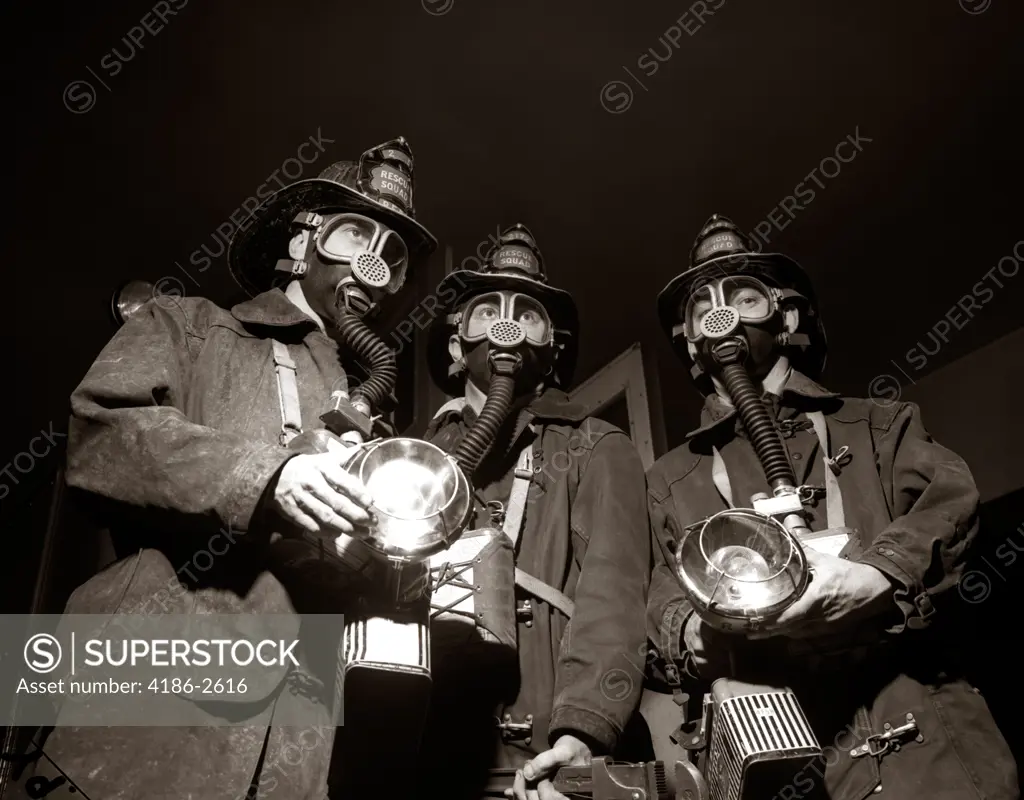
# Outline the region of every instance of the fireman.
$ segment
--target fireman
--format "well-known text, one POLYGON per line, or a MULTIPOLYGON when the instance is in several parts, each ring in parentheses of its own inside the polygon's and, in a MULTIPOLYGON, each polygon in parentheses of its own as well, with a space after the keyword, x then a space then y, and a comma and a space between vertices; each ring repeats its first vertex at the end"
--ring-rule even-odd
POLYGON ((916 405, 839 396, 816 383, 825 364, 826 342, 811 282, 803 270, 784 254, 758 254, 730 219, 714 215, 699 232, 686 270, 667 285, 658 298, 659 320, 680 356, 689 362, 706 401, 701 426, 656 463, 648 475, 655 566, 648 606, 648 631, 659 652, 651 667, 668 684, 689 693, 737 669, 753 681, 772 669, 796 694, 823 749, 823 755, 792 778, 793 795, 841 798, 889 797, 901 799, 982 797, 1003 800, 1019 797, 1015 762, 982 696, 960 674, 933 634, 942 617, 942 599, 956 586, 977 530, 978 491, 965 461, 929 437, 916 405), (812 574, 806 592, 763 631, 735 642, 730 634, 712 633, 685 597, 672 567, 683 528, 771 489, 765 475, 787 470, 786 462, 810 503, 805 509, 811 531, 829 533, 806 551, 812 574), (738 420, 763 402, 765 423, 748 430, 738 420), (747 380, 734 380, 723 353, 740 354, 747 380), (762 458, 771 427, 780 433, 779 457, 762 458))
POLYGON ((626 433, 588 415, 565 395, 575 365, 578 336, 577 309, 570 294, 551 285, 535 238, 527 228, 517 224, 504 232, 479 269, 448 274, 437 294, 451 297, 430 328, 429 364, 434 382, 454 399, 438 410, 427 436, 452 453, 472 475, 478 498, 476 528, 489 531, 476 552, 477 613, 468 633, 460 643, 440 632, 435 637, 435 692, 423 763, 427 790, 446 797, 473 800, 485 795, 490 770, 514 769, 516 797, 561 798, 547 779, 559 766, 587 764, 592 756, 624 753, 628 741, 644 742, 647 731, 636 711, 641 697, 645 644, 643 621, 650 553, 642 461, 626 433))

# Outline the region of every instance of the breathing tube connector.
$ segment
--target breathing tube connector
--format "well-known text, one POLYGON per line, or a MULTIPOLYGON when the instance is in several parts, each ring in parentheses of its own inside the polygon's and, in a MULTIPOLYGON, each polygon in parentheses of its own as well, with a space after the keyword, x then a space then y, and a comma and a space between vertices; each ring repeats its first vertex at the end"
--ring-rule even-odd
POLYGON ((370 376, 361 384, 351 391, 350 401, 354 407, 367 416, 371 416, 373 409, 377 408, 392 392, 397 382, 398 375, 397 360, 394 352, 356 315, 346 310, 341 310, 336 328, 341 342, 351 348, 357 357, 370 372, 370 376))
POLYGON ((492 352, 488 359, 491 370, 491 378, 485 403, 475 422, 462 438, 453 456, 467 475, 473 475, 495 442, 499 430, 506 419, 512 406, 515 395, 515 376, 523 364, 519 354, 503 352, 492 352))
POLYGON ((779 489, 795 487, 796 479, 789 462, 787 451, 759 391, 755 386, 743 363, 746 353, 746 346, 742 339, 731 337, 717 342, 712 349, 712 355, 721 366, 721 379, 737 411, 764 470, 767 482, 776 495, 779 489))

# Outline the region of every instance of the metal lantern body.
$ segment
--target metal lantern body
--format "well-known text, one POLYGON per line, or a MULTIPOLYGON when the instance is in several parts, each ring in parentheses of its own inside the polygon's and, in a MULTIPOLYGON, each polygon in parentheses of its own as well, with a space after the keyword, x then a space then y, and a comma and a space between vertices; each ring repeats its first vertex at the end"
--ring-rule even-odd
MULTIPOLYGON (((716 630, 731 633, 755 631, 776 618, 805 592, 810 576, 805 553, 797 536, 773 515, 750 509, 728 509, 688 528, 675 554, 677 574, 687 597, 702 620, 716 630)), ((795 694, 789 688, 755 684, 729 677, 716 680, 705 698, 699 734, 687 748, 703 752, 701 771, 708 783, 708 800, 759 800, 777 795, 803 767, 823 752, 795 694)), ((792 513, 786 502, 778 503, 780 516, 792 513)))
POLYGON ((719 513, 688 529, 675 553, 677 574, 689 599, 701 619, 714 628, 728 633, 755 630, 779 615, 802 594, 808 583, 809 573, 805 553, 797 538, 780 522, 771 516, 747 509, 731 509, 719 513))
POLYGON ((453 544, 468 526, 473 509, 471 485, 456 461, 437 446, 425 441, 411 438, 393 438, 368 443, 359 447, 345 465, 348 472, 361 480, 373 498, 371 510, 377 519, 377 525, 358 530, 355 535, 373 550, 390 560, 402 565, 422 562, 453 544))
POLYGON ((342 655, 343 728, 339 728, 344 752, 359 754, 346 762, 342 779, 346 797, 379 790, 381 775, 394 768, 394 762, 413 758, 418 751, 431 697, 431 557, 446 550, 460 538, 473 518, 473 489, 457 462, 437 446, 425 441, 402 437, 368 442, 358 447, 344 465, 347 471, 361 480, 373 499, 371 511, 377 519, 374 525, 357 530, 343 548, 343 555, 364 557, 376 563, 371 593, 360 598, 355 610, 346 613, 342 655))

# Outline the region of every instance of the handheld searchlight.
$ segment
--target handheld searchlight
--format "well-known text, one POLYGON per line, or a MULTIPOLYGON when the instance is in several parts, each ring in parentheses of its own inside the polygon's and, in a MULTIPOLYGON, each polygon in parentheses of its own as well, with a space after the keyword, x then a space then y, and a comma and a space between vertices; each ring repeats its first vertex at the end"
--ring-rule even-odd
MULTIPOLYGON (((473 516, 472 487, 460 462, 429 442, 410 438, 388 438, 391 432, 373 412, 392 391, 398 375, 395 355, 351 308, 352 287, 344 283, 337 288, 337 335, 369 370, 370 376, 350 393, 347 385, 336 388, 321 419, 325 427, 306 431, 289 441, 288 448, 302 452, 338 452, 344 469, 361 480, 373 499, 371 510, 376 521, 339 540, 339 559, 349 570, 367 575, 366 589, 345 612, 345 628, 340 649, 339 690, 343 697, 344 727, 338 730, 356 744, 363 759, 345 759, 343 785, 362 788, 378 784, 381 772, 396 760, 410 760, 417 752, 429 705, 431 681, 430 644, 431 557, 447 549, 462 536, 473 516)), ((124 283, 111 297, 110 312, 116 324, 122 325, 157 295, 154 285, 141 281, 124 283)), ((369 275, 373 264, 357 264, 369 275)), ((344 593, 339 580, 339 601, 344 593)))
MULTIPOLYGON (((710 353, 720 368, 720 376, 749 436, 774 495, 758 494, 751 498, 752 508, 731 508, 687 527, 675 553, 675 571, 685 594, 704 624, 728 634, 742 634, 760 629, 775 619, 801 596, 812 579, 801 538, 810 533, 803 515, 803 506, 786 450, 765 405, 744 366, 747 351, 744 339, 736 335, 741 320, 732 307, 723 307, 702 319, 701 330, 710 342, 710 353)), ((806 764, 823 753, 794 693, 790 689, 756 684, 729 677, 716 680, 704 698, 701 718, 688 725, 678 743, 695 754, 712 799, 756 800, 775 796, 806 764)), ((734 653, 730 650, 731 672, 736 674, 734 653)))
POLYGON ((431 691, 431 557, 449 548, 464 533, 473 516, 473 489, 459 461, 428 441, 403 437, 389 438, 372 413, 392 391, 398 375, 395 354, 349 309, 339 288, 338 334, 370 369, 370 378, 349 393, 346 386, 335 390, 321 420, 336 437, 353 446, 342 467, 362 481, 373 499, 371 523, 356 530, 341 546, 343 560, 368 570, 374 586, 346 613, 340 672, 343 699, 345 751, 352 757, 344 759, 343 787, 353 796, 374 785, 392 759, 412 759, 418 751, 429 708, 431 691))

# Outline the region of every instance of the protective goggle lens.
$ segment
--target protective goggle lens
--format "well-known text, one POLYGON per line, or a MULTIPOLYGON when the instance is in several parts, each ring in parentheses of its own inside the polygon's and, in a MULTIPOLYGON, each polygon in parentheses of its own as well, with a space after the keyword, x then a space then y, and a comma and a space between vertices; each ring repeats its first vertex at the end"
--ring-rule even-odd
POLYGON ((320 237, 319 246, 323 254, 331 258, 338 259, 349 258, 359 250, 370 250, 378 233, 378 225, 367 218, 355 215, 340 215, 329 221, 320 237))
POLYGON ((552 333, 552 326, 550 318, 544 306, 531 297, 521 294, 505 292, 496 292, 475 298, 469 303, 463 315, 461 337, 470 341, 484 338, 490 326, 499 320, 510 320, 518 324, 524 332, 527 340, 536 345, 544 345, 550 342, 552 333))
POLYGON ((713 309, 725 306, 733 307, 739 314, 741 321, 756 322, 767 320, 775 310, 772 293, 766 285, 754 278, 743 276, 726 278, 706 284, 693 291, 686 301, 682 310, 686 337, 692 341, 699 339, 701 335, 700 328, 702 319, 713 309))
POLYGON ((407 247, 401 237, 393 231, 388 230, 384 232, 378 248, 380 257, 389 267, 391 274, 391 278, 386 287, 387 291, 391 293, 397 292, 404 284, 409 262, 407 247))
POLYGON ((407 246, 397 233, 366 217, 354 214, 339 214, 328 220, 317 242, 317 248, 325 260, 351 264, 354 272, 359 272, 358 278, 369 285, 380 288, 389 293, 396 293, 404 283, 409 261, 407 246))

